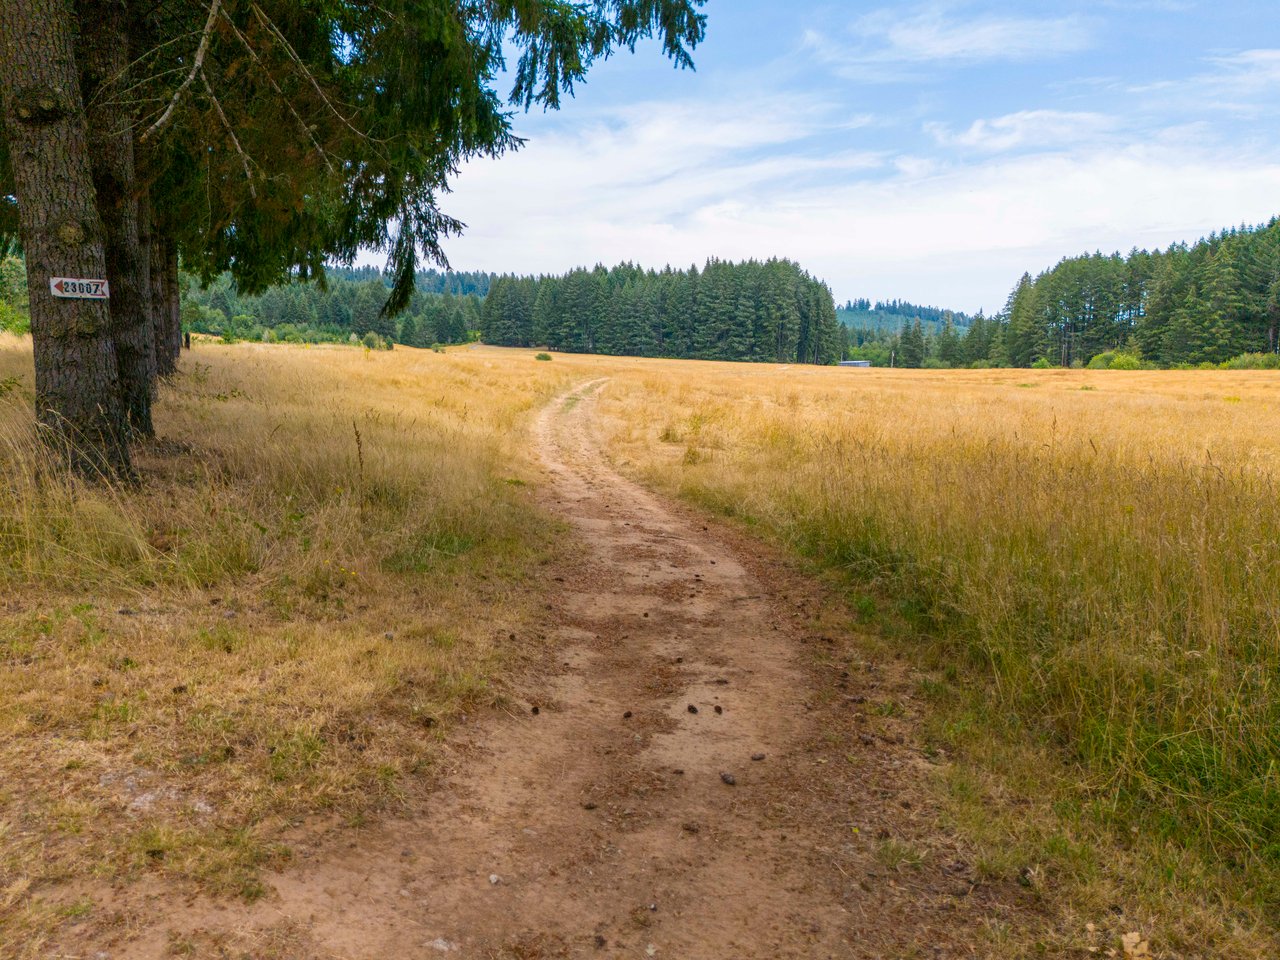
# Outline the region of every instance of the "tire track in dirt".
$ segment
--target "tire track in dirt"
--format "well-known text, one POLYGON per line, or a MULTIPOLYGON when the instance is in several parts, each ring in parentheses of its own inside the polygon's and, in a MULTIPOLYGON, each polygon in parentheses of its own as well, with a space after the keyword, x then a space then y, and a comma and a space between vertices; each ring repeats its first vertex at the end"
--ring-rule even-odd
MULTIPOLYGON (((199 955, 306 958, 430 958, 668 957, 677 960, 970 956, 965 929, 988 911, 978 898, 969 898, 949 844, 937 845, 929 867, 904 875, 877 864, 873 849, 850 834, 850 819, 882 824, 883 836, 932 836, 933 819, 912 805, 921 773, 916 752, 886 736, 856 773, 836 773, 857 733, 832 731, 830 709, 817 709, 810 641, 782 573, 774 577, 722 536, 618 474, 606 461, 592 428, 599 379, 578 387, 543 411, 532 434, 548 473, 548 506, 573 528, 580 555, 557 566, 546 628, 556 652, 558 673, 529 698, 538 714, 486 725, 459 768, 418 817, 363 831, 348 848, 323 850, 269 880, 276 893, 256 905, 155 902, 147 928, 112 958, 163 957, 171 934, 199 955)), ((857 701, 843 679, 834 699, 857 701)))

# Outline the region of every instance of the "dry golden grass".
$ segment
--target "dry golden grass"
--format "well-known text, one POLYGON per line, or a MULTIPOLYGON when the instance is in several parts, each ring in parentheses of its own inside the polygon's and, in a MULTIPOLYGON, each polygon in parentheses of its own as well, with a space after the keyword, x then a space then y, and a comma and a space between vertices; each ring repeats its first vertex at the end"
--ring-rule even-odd
POLYGON ((447 353, 197 344, 158 406, 161 443, 138 458, 145 482, 138 488, 87 487, 43 470, 31 429, 29 341, 0 339, 0 581, 0 956, 40 956, 44 937, 61 923, 96 921, 95 881, 155 876, 255 896, 261 867, 287 858, 286 831, 307 817, 348 824, 419 794, 430 777, 442 730, 462 711, 501 696, 492 681, 504 653, 498 641, 518 626, 533 591, 524 583, 548 548, 553 530, 521 489, 532 474, 523 429, 530 416, 574 374, 561 365, 465 349, 447 353))
POLYGON ((605 395, 616 456, 651 483, 742 520, 841 575, 856 611, 882 625, 896 648, 918 652, 932 748, 949 760, 946 788, 955 825, 979 847, 984 871, 1037 886, 1053 911, 1045 930, 992 932, 1008 955, 1089 949, 1086 925, 1141 924, 1171 956, 1277 956, 1275 911, 1280 902, 1280 700, 1274 683, 1280 664, 1280 384, 1274 374, 983 371, 925 372, 776 368, 704 364, 663 366, 619 375, 605 395))
POLYGON ((65 923, 106 921, 93 894, 102 878, 154 876, 253 897, 262 866, 286 859, 292 823, 352 823, 422 794, 451 717, 501 696, 502 640, 546 588, 535 576, 554 531, 525 495, 533 476, 526 428, 533 412, 570 383, 607 375, 602 423, 620 464, 656 485, 733 516, 836 572, 854 614, 880 627, 884 646, 917 655, 947 810, 987 876, 1021 879, 1044 897, 1043 928, 990 931, 1000 955, 1085 955, 1108 934, 1142 929, 1167 956, 1280 956, 1273 911, 1280 900, 1280 795, 1270 764, 1279 757, 1280 704, 1270 683, 1280 664, 1280 496, 1280 381, 1270 374, 981 371, 891 372, 570 357, 477 348, 435 353, 199 343, 159 406, 162 442, 139 458, 146 482, 136 489, 86 488, 41 470, 29 428, 29 344, 0 336, 0 944, 16 956, 39 956, 44 935, 65 923))

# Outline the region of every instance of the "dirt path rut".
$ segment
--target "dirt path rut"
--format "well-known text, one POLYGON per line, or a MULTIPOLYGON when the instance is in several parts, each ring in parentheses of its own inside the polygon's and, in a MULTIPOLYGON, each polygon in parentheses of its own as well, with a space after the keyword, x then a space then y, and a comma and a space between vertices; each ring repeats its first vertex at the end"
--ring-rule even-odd
MULTIPOLYGON (((677 960, 967 956, 957 910, 966 883, 943 850, 935 867, 903 876, 879 865, 850 818, 889 825, 894 835, 933 828, 914 819, 912 751, 882 729, 857 773, 836 774, 849 740, 865 734, 831 732, 826 711, 816 707, 811 658, 803 652, 804 619, 777 583, 764 583, 737 548, 611 469, 591 428, 601 381, 594 381, 561 398, 541 415, 533 436, 549 474, 549 505, 573 527, 583 553, 558 569, 546 624, 559 653, 558 675, 530 701, 527 718, 494 723, 420 819, 363 832, 358 847, 322 853, 270 880, 277 894, 252 907, 212 907, 170 919, 192 943, 236 942, 256 957, 420 958, 665 957, 677 960)), ((159 932, 113 957, 163 956, 159 932)))

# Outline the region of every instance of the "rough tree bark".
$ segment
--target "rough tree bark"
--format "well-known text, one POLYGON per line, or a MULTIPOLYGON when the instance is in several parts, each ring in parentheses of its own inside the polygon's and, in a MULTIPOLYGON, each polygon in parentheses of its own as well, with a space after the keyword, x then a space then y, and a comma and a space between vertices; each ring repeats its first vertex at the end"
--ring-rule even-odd
POLYGON ((153 226, 154 237, 152 261, 153 289, 159 298, 154 305, 156 317, 156 344, 158 373, 162 376, 169 376, 176 373, 181 344, 180 296, 178 272, 178 259, 176 247, 159 229, 153 226))
POLYGON ((151 304, 153 320, 157 370, 159 376, 166 377, 176 374, 181 345, 181 331, 177 251, 173 243, 165 236, 163 226, 154 218, 152 222, 151 265, 151 304))
POLYGON ((179 276, 179 259, 176 245, 170 243, 167 249, 166 276, 168 287, 168 314, 171 350, 175 365, 180 356, 183 344, 181 313, 181 292, 179 276))
MULTIPOLYGON (((154 245, 150 191, 146 183, 140 183, 137 199, 140 272, 147 282, 147 290, 145 298, 146 318, 146 327, 149 343, 154 396, 154 379, 158 374, 158 365, 156 285, 156 274, 153 269, 154 245)), ((146 159, 135 144, 135 172, 145 170, 146 159)))
POLYGON ((163 377, 171 375, 174 371, 172 359, 166 347, 165 322, 167 296, 164 271, 165 256, 163 239, 153 222, 151 233, 150 273, 151 291, 150 305, 158 376, 163 377))
POLYGON ((128 474, 130 470, 124 415, 107 301, 54 298, 50 286, 50 276, 97 279, 106 277, 104 232, 98 212, 87 146, 86 124, 73 45, 75 22, 69 0, 0 0, 0 106, 3 110, 28 273, 35 362, 36 414, 46 437, 65 453, 73 467, 85 474, 128 474))
POLYGON ((145 437, 154 436, 151 408, 157 369, 150 301, 150 256, 142 253, 139 217, 139 190, 135 169, 134 144, 128 113, 119 102, 113 102, 113 91, 122 90, 129 63, 125 5, 123 0, 77 0, 79 23, 93 25, 82 33, 79 59, 88 128, 89 147, 99 212, 105 229, 107 275, 111 283, 111 324, 124 407, 131 433, 145 437))

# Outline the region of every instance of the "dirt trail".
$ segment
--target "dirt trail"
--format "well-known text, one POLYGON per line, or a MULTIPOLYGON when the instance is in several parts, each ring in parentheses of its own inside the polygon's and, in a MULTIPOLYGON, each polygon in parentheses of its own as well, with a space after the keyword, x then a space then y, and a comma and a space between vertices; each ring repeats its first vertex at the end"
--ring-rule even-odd
POLYGON ((809 636, 808 598, 792 595, 793 582, 748 557, 725 535, 663 502, 611 470, 592 432, 597 380, 551 405, 537 423, 534 438, 549 473, 549 503, 575 530, 583 555, 558 569, 546 629, 556 642, 558 675, 531 696, 528 716, 489 723, 471 753, 418 819, 360 832, 358 845, 315 852, 270 882, 276 893, 255 906, 157 903, 151 932, 109 952, 113 960, 165 956, 171 934, 198 956, 401 958, 669 957, 676 960, 970 956, 966 926, 1002 909, 996 898, 976 895, 965 863, 941 840, 912 786, 924 775, 905 720, 868 723, 850 707, 894 684, 873 666, 856 676, 834 671, 829 685, 814 678, 825 638, 809 636), (881 841, 924 844, 924 866, 885 863, 881 841))

